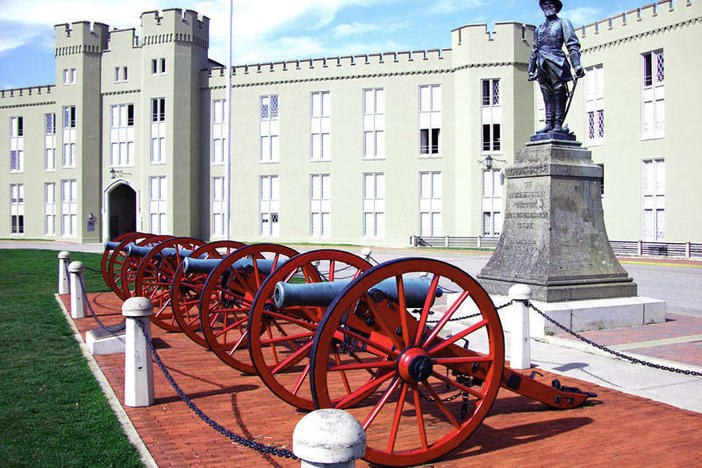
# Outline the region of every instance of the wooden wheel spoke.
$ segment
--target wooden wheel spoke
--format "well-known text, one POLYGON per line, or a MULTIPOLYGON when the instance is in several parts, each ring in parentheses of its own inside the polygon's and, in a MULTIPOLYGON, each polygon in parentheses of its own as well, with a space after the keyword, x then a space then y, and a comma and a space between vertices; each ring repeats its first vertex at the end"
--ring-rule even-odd
POLYGON ((397 357, 400 353, 397 351, 393 351, 380 344, 377 343, 368 338, 364 337, 348 328, 340 328, 338 331, 356 340, 369 346, 378 352, 374 352, 367 348, 366 351, 375 354, 383 356, 388 356, 397 357))
POLYGON ((399 378, 395 377, 389 387, 385 392, 380 400, 376 404, 368 415, 365 419, 362 424, 363 429, 367 431, 368 428, 373 422, 379 413, 385 405, 392 394, 397 387, 402 381, 399 378))
POLYGON ((422 384, 430 394, 439 408, 442 413, 446 416, 449 421, 454 427, 456 429, 460 429, 460 424, 451 413, 441 400, 439 396, 430 385, 426 382, 421 382, 422 384))
POLYGON ((288 335, 274 338, 272 337, 266 340, 262 340, 261 343, 263 345, 284 343, 285 342, 291 341, 296 339, 309 338, 313 337, 316 334, 313 332, 306 333, 302 333, 294 335, 288 335))
POLYGON ((396 440, 399 429, 399 426, 405 402, 405 400, 409 385, 404 382, 401 391, 399 400, 397 403, 395 414, 393 419, 392 428, 388 444, 387 452, 391 454, 394 450, 396 440))
POLYGON ((391 361, 375 361, 373 362, 360 362, 348 364, 343 364, 332 367, 328 369, 329 371, 356 370, 366 369, 389 368, 395 368, 395 362, 391 361))
POLYGON ((439 334, 451 318, 456 311, 470 295, 470 291, 464 291, 445 313, 441 320, 439 322, 434 328, 429 336, 424 342, 422 346, 426 348, 439 334))
POLYGON ((488 320, 483 320, 477 323, 466 329, 428 350, 429 355, 434 355, 444 349, 454 344, 459 340, 462 339, 480 329, 488 325, 488 320))
POLYGON ((349 390, 347 396, 334 404, 335 408, 342 408, 346 404, 352 401, 356 398, 368 392, 372 392, 389 379, 396 376, 397 372, 393 370, 384 375, 372 379, 356 390, 352 392, 349 390))
POLYGON ((476 391, 450 378, 443 376, 436 372, 433 372, 432 375, 438 379, 462 391, 474 396, 479 399, 483 399, 485 394, 476 391))
POLYGON ((290 364, 309 354, 311 348, 313 344, 313 341, 310 341, 304 345, 304 346, 284 360, 271 370, 271 373, 275 374, 286 368, 290 364))
POLYGON ((292 392, 296 396, 303 383, 305 379, 309 374, 311 364, 308 362, 303 371, 294 388, 292 392))
POLYGON ((418 426, 419 435, 423 450, 428 450, 428 443, 421 404, 420 396, 418 388, 411 388, 410 390, 412 393, 414 402, 416 418, 418 426))
POLYGON ((227 354, 231 357, 237 351, 248 336, 248 332, 246 331, 245 331, 227 354))
POLYGON ((318 324, 314 323, 310 323, 296 318, 292 316, 276 312, 266 311, 264 314, 268 317, 278 319, 304 328, 310 330, 316 330, 318 324))
POLYGON ((408 322, 405 292, 404 287, 404 282, 401 274, 396 277, 396 284, 399 302, 399 312, 401 320, 402 332, 402 336, 404 343, 404 347, 409 346, 410 342, 410 332, 408 322))
POLYGON ((431 305, 433 301, 438 285, 439 279, 439 275, 435 274, 433 277, 422 311, 416 337, 415 336, 414 346, 419 346, 426 326, 431 305))

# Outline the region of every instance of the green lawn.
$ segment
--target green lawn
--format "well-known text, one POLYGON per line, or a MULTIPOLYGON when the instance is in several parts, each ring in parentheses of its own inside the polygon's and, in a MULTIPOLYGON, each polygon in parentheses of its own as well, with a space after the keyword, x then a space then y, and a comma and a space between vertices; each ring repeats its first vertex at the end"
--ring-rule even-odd
MULTIPOLYGON (((0 250, 0 385, 0 466, 62 467, 129 467, 143 466, 136 450, 128 441, 91 372, 53 295, 57 289, 58 252, 38 250, 0 250)), ((100 273, 86 269, 99 270, 100 256, 95 254, 72 253, 72 261, 81 261, 86 265, 85 278, 87 291, 107 290, 100 273)))

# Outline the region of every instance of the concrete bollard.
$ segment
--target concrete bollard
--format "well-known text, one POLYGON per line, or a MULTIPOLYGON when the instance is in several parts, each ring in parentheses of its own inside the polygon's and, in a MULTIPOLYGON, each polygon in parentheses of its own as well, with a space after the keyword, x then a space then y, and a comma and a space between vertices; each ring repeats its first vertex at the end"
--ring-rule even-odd
POLYGON ((140 407, 151 406, 154 402, 154 393, 152 355, 147 343, 147 336, 150 340, 150 317, 153 311, 153 305, 149 299, 142 297, 134 297, 126 300, 122 307, 122 315, 126 318, 125 353, 125 406, 140 407), (143 323, 144 332, 143 333, 137 322, 143 323))
POLYGON ((527 304, 532 295, 532 291, 528 286, 521 284, 513 285, 509 290, 509 299, 516 302, 510 308, 512 309, 511 318, 511 342, 510 367, 514 369, 528 369, 531 367, 530 356, 530 340, 529 311, 527 304))
POLYGON ((77 261, 72 263, 68 266, 69 278, 70 276, 71 308, 71 317, 77 319, 86 317, 86 298, 82 286, 82 281, 84 269, 83 263, 77 261))
POLYGON ((58 255, 59 262, 58 269, 58 294, 62 295, 70 293, 69 287, 68 268, 70 261, 70 252, 66 251, 61 251, 58 255))
POLYGON ((355 460, 364 456, 366 449, 366 438, 364 430, 360 423, 350 414, 343 410, 331 409, 322 409, 311 412, 301 419, 296 426, 293 435, 293 452, 301 461, 301 468, 355 468, 355 460))

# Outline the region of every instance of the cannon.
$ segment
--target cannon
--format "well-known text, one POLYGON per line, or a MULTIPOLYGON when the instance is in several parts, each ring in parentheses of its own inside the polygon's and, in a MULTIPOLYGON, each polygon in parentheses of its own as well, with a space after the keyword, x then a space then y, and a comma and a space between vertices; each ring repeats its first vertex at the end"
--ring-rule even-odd
POLYGON ((208 344, 202 333, 200 325, 199 302, 205 282, 210 271, 197 271, 185 268, 188 264, 189 259, 201 259, 220 260, 246 244, 240 242, 224 240, 206 244, 194 250, 178 267, 173 277, 171 288, 171 305, 173 317, 181 330, 198 345, 209 348, 208 344))
POLYGON ((395 466, 407 466, 429 462, 453 450, 474 432, 488 413, 501 387, 537 400, 557 409, 575 408, 592 395, 575 389, 545 384, 505 366, 503 333, 499 317, 489 296, 471 276, 454 266, 440 261, 422 258, 409 258, 390 261, 367 270, 348 284, 328 307, 316 329, 310 356, 310 389, 315 408, 342 408, 350 412, 361 422, 367 437, 366 460, 372 463, 395 466), (408 292, 414 279, 428 277, 430 282, 422 305, 408 292), (452 320, 467 310, 478 312, 477 322, 465 327, 454 328, 452 320), (388 280, 395 282, 396 296, 383 289, 388 280), (437 298, 439 288, 446 293, 437 298))
POLYGON ((128 233, 120 235, 112 240, 105 243, 105 248, 101 260, 101 271, 106 284, 112 288, 111 283, 112 278, 110 276, 109 271, 110 265, 113 259, 117 260, 114 256, 115 252, 119 252, 118 248, 123 241, 127 243, 131 242, 132 239, 145 235, 138 232, 128 233))

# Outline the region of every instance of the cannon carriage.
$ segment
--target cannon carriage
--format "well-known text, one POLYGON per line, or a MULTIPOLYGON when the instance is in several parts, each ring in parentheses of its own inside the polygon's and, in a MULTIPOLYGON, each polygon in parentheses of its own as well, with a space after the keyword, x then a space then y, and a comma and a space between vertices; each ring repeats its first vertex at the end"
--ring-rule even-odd
POLYGON ((173 310, 169 330, 186 332, 198 344, 208 346, 226 364, 243 372, 257 373, 270 390, 285 402, 304 410, 338 408, 350 411, 362 424, 367 436, 366 460, 373 463, 401 467, 429 462, 453 450, 470 436, 486 417, 501 387, 544 403, 559 410, 580 406, 593 394, 561 386, 555 381, 549 385, 505 366, 503 329, 491 298, 471 276, 454 266, 437 260, 414 258, 393 260, 373 267, 365 260, 347 252, 326 249, 299 254, 296 250, 275 244, 184 243, 173 238, 127 237, 114 247, 108 265, 112 260, 122 261, 121 285, 134 291, 158 291, 154 297, 168 302, 173 310), (126 239, 138 239, 126 256, 121 253, 126 239), (131 256, 143 258, 135 274, 131 256), (168 277, 171 284, 167 294, 163 280, 168 277), (465 325, 467 311, 472 322, 465 325))

